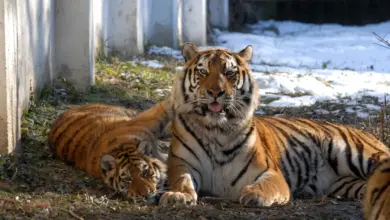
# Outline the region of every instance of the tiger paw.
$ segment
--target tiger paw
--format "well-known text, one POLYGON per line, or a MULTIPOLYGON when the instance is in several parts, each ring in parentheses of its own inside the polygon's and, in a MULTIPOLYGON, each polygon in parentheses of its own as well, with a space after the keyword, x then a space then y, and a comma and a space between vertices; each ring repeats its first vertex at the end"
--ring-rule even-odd
POLYGON ((289 200, 289 195, 282 195, 284 194, 273 189, 265 190, 261 190, 261 188, 258 184, 255 184, 244 187, 241 193, 241 195, 239 199, 240 204, 245 205, 250 205, 262 207, 268 207, 275 204, 280 204, 278 205, 286 204, 289 200))
POLYGON ((163 206, 168 205, 180 205, 184 204, 191 205, 195 205, 197 200, 197 196, 196 192, 189 193, 183 192, 176 192, 168 191, 163 194, 160 199, 159 204, 163 206))

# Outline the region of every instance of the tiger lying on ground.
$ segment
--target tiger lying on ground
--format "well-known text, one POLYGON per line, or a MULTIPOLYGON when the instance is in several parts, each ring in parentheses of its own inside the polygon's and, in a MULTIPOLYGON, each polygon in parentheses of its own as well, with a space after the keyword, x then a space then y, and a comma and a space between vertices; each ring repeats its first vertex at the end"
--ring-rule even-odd
POLYGON ((245 205, 268 206, 275 204, 286 204, 292 197, 321 196, 325 195, 360 200, 365 193, 368 175, 372 170, 376 163, 390 156, 388 148, 371 134, 346 126, 300 118, 287 118, 267 116, 253 116, 259 102, 259 88, 251 73, 248 62, 252 59, 252 47, 248 46, 237 53, 222 49, 209 49, 201 51, 192 43, 186 43, 181 50, 185 60, 184 71, 178 74, 174 83, 171 98, 174 115, 171 122, 172 139, 168 157, 168 168, 167 172, 170 191, 164 193, 160 199, 160 205, 181 203, 196 204, 199 192, 207 192, 213 195, 227 198, 245 205))
POLYGON ((77 168, 81 169, 94 176, 99 178, 103 178, 105 183, 117 191, 131 197, 136 196, 150 197, 155 195, 157 186, 163 183, 166 178, 166 159, 167 155, 158 151, 157 146, 156 139, 162 137, 167 134, 165 128, 169 121, 168 114, 164 109, 166 109, 167 102, 162 102, 150 109, 137 115, 136 111, 123 108, 118 106, 114 106, 99 104, 91 104, 70 109, 59 116, 52 126, 48 136, 49 144, 60 159, 77 168))
POLYGON ((390 220, 390 159, 387 159, 380 162, 374 170, 372 175, 368 178, 367 189, 366 195, 364 199, 364 215, 366 220, 390 220))

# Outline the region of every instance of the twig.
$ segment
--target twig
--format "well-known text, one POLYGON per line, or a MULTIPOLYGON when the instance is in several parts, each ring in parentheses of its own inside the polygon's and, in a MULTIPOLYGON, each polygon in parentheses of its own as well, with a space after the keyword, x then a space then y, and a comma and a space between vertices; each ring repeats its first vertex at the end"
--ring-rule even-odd
POLYGON ((385 48, 390 49, 390 43, 389 41, 384 39, 386 36, 386 34, 384 37, 380 37, 379 35, 374 32, 372 33, 376 36, 377 40, 382 44, 377 43, 373 43, 376 44, 385 48))
POLYGON ((73 212, 71 210, 67 210, 62 208, 60 208, 60 210, 69 214, 73 217, 79 220, 85 220, 83 218, 77 215, 73 212))

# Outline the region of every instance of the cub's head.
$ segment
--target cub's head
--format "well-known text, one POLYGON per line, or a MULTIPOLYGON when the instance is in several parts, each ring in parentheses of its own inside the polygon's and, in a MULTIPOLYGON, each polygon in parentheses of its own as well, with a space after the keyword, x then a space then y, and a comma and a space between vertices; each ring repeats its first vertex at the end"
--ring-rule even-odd
POLYGON ((109 154, 105 154, 100 160, 100 165, 103 176, 104 182, 112 188, 124 195, 131 197, 153 197, 156 193, 157 187, 166 179, 166 166, 164 163, 157 159, 149 157, 142 153, 139 153, 131 155, 125 152, 119 154, 115 157, 109 154))
POLYGON ((216 48, 201 51, 193 43, 185 43, 182 49, 182 54, 185 60, 184 71, 180 74, 176 80, 173 92, 176 105, 175 108, 178 113, 191 113, 199 116, 198 119, 210 126, 222 126, 228 122, 241 121, 247 119, 252 116, 254 111, 258 104, 259 98, 258 87, 256 82, 252 77, 248 62, 252 59, 252 48, 250 45, 238 52, 232 52, 225 49, 216 48))

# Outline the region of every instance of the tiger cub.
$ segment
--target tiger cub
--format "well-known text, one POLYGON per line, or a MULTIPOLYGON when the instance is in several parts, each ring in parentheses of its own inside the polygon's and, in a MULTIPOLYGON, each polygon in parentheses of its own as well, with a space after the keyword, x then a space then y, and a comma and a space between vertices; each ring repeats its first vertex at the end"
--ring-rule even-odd
POLYGON ((112 188, 117 191, 131 197, 137 196, 150 197, 155 195, 158 185, 164 182, 166 175, 166 166, 165 162, 167 155, 160 152, 157 148, 157 139, 165 135, 169 135, 169 130, 165 129, 168 122, 168 114, 164 106, 167 103, 162 102, 150 109, 137 115, 136 111, 117 106, 106 105, 102 104, 91 104, 79 107, 72 108, 60 115, 54 122, 49 133, 48 138, 49 144, 59 158, 68 164, 85 171, 91 175, 99 178, 103 178, 105 183, 112 188))

